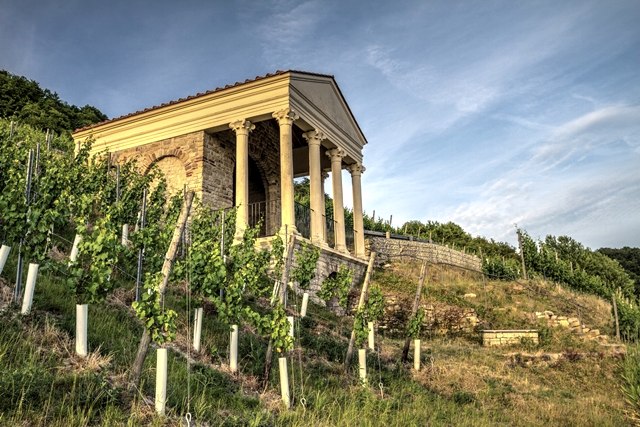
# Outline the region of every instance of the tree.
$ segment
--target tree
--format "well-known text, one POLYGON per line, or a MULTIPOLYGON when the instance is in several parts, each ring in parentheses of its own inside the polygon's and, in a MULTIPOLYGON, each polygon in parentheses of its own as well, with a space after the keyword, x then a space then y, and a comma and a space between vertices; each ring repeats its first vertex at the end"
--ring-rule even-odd
POLYGON ((635 283, 635 294, 640 296, 640 248, 634 248, 625 246, 625 247, 617 249, 609 248, 601 248, 597 250, 597 252, 605 255, 614 260, 618 261, 621 267, 626 271, 629 276, 635 283))
POLYGON ((0 117, 14 118, 24 123, 43 130, 48 129, 58 134, 68 134, 75 129, 106 120, 107 116, 95 107, 87 105, 81 108, 74 105, 70 105, 60 99, 57 93, 41 88, 38 83, 25 77, 13 75, 4 70, 0 70, 0 117))

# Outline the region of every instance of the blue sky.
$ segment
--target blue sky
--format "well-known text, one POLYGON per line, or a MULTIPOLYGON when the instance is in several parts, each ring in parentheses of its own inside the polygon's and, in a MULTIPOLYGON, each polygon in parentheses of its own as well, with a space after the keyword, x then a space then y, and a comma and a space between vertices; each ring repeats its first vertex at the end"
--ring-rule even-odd
MULTIPOLYGON (((395 226, 409 219, 454 221, 471 233, 515 243, 514 223, 526 228, 533 237, 568 234, 590 247, 640 246, 640 2, 636 0, 582 1, 288 1, 66 1, 0 0, 0 68, 34 79, 72 104, 93 104, 112 117, 280 69, 297 69, 334 75, 370 143, 365 150, 364 209, 392 219, 395 226)), ((345 188, 350 188, 348 175, 344 174, 345 188)))

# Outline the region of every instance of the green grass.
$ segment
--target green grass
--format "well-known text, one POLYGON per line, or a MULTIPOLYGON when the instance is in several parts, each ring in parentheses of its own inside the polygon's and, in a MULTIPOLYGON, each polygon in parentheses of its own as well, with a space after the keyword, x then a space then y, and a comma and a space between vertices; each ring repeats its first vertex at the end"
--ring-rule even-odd
MULTIPOLYGON (((126 304, 106 303, 89 306, 89 348, 99 353, 92 362, 81 360, 73 355, 75 301, 54 269, 44 269, 37 283, 33 313, 23 318, 15 308, 0 314, 0 425, 73 426, 100 425, 179 425, 188 410, 199 423, 229 426, 443 426, 628 425, 622 373, 632 379, 632 368, 610 358, 587 358, 527 366, 513 362, 504 353, 541 350, 586 351, 594 350, 574 336, 555 330, 545 330, 541 346, 492 349, 480 347, 475 336, 428 336, 423 340, 422 369, 418 374, 398 362, 403 340, 380 336, 381 353, 368 354, 369 386, 359 385, 356 365, 345 374, 343 364, 352 320, 338 317, 321 306, 311 305, 297 332, 301 348, 289 357, 290 384, 294 402, 293 410, 285 411, 279 401, 278 367, 276 362, 265 394, 257 383, 263 367, 267 342, 242 326, 239 346, 241 375, 233 376, 226 370, 229 329, 215 320, 209 305, 205 309, 200 362, 189 365, 182 355, 170 350, 167 416, 161 419, 154 414, 155 352, 152 348, 146 359, 140 389, 132 393, 126 388, 126 380, 142 330, 126 304)), ((496 311, 491 308, 505 306, 533 310, 540 306, 568 307, 569 293, 554 302, 553 295, 535 289, 513 290, 508 284, 478 281, 467 275, 432 269, 425 291, 427 298, 474 308, 495 323, 520 322, 523 318, 517 310, 496 311), (477 299, 462 299, 465 292, 477 293, 477 299)), ((419 270, 396 268, 377 273, 374 279, 386 289, 412 297, 419 270)), ((165 303, 180 314, 177 344, 185 352, 187 343, 186 304, 183 285, 173 284, 165 303)), ((117 293, 122 298, 130 293, 131 284, 123 283, 129 291, 117 293)), ((602 315, 592 315, 592 321, 603 321, 602 315)), ((290 305, 300 304, 292 295, 290 305)))

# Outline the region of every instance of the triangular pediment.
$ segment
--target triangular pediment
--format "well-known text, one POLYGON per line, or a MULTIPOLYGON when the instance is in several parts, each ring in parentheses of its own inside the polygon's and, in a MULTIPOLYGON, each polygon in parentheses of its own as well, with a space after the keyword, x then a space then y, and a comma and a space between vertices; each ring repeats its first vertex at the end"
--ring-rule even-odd
POLYGON ((349 141, 352 147, 361 150, 367 141, 335 81, 332 77, 312 74, 291 72, 290 81, 291 92, 290 97, 292 105, 296 109, 305 111, 302 117, 306 119, 310 115, 318 121, 317 125, 323 130, 341 134, 341 138, 349 141))

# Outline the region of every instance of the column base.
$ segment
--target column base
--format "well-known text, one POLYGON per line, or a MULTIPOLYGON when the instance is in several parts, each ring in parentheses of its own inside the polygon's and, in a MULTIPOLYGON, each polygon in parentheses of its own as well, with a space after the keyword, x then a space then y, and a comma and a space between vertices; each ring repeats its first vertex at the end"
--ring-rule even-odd
POLYGON ((340 245, 336 245, 335 250, 339 252, 344 254, 351 255, 349 251, 346 246, 340 245))
POLYGON ((297 229, 295 225, 287 225, 285 226, 281 226, 280 230, 278 231, 278 235, 282 236, 287 237, 287 234, 291 235, 292 234, 299 236, 301 235, 299 231, 297 229))
POLYGON ((311 243, 317 246, 322 249, 329 249, 330 247, 328 243, 321 238, 318 238, 314 239, 312 237, 311 242, 311 243))

